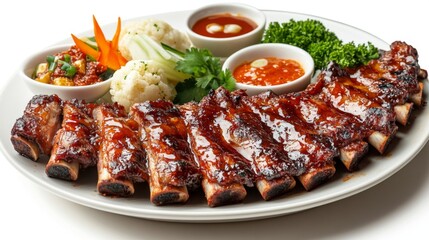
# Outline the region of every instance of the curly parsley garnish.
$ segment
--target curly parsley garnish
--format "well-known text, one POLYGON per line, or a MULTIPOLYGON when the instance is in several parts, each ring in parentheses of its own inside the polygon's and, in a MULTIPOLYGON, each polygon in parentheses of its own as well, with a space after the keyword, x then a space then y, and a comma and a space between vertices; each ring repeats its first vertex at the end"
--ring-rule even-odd
POLYGON ((332 32, 327 29, 320 21, 311 19, 296 21, 292 19, 288 22, 281 23, 277 22, 271 22, 264 33, 262 42, 267 43, 284 43, 293 45, 301 48, 307 51, 314 59, 316 69, 323 69, 330 61, 334 61, 343 67, 354 67, 359 65, 368 63, 371 60, 379 57, 378 49, 371 43, 356 45, 354 42, 344 43, 332 32))

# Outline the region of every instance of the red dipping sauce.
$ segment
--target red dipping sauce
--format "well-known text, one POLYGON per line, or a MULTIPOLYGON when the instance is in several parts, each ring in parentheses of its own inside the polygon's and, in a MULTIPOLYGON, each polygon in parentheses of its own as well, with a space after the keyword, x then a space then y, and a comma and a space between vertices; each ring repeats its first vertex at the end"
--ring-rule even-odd
POLYGON ((229 13, 224 13, 206 17, 199 20, 193 25, 192 30, 196 33, 204 36, 216 38, 226 38, 238 36, 245 34, 254 30, 257 26, 257 24, 251 20, 242 16, 233 15, 229 13))
POLYGON ((241 65, 234 69, 233 76, 237 82, 250 85, 261 86, 268 86, 277 85, 293 81, 304 75, 305 72, 301 65, 297 61, 289 59, 283 59, 272 57, 257 59, 252 62, 248 62, 241 65))

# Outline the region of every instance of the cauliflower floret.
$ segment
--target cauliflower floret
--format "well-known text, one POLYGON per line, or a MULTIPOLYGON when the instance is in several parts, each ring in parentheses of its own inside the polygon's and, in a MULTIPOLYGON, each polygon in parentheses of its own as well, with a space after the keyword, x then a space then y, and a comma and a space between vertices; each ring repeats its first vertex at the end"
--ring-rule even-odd
POLYGON ((150 100, 162 99, 173 100, 176 94, 175 86, 169 82, 163 73, 163 71, 155 62, 148 60, 134 60, 127 62, 127 64, 115 72, 112 77, 110 92, 112 96, 112 101, 117 102, 125 107, 127 112, 133 104, 150 100))
POLYGON ((132 35, 144 34, 148 36, 157 42, 166 44, 183 52, 191 46, 191 43, 187 36, 182 32, 174 28, 170 25, 162 20, 152 19, 146 19, 139 21, 129 22, 125 24, 121 31, 119 43, 118 47, 122 55, 128 60, 132 60, 132 56, 128 47, 128 43, 132 35))

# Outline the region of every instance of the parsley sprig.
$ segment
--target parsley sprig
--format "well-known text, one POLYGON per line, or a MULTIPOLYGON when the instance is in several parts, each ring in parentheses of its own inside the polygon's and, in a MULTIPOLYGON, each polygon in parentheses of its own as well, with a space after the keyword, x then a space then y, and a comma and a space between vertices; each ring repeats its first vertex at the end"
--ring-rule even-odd
POLYGON ((174 102, 180 104, 192 101, 199 101, 213 89, 217 89, 218 87, 222 86, 231 91, 235 89, 235 80, 229 70, 222 70, 222 65, 220 59, 213 56, 209 50, 192 47, 193 48, 187 49, 184 53, 163 44, 163 48, 175 54, 181 58, 176 64, 176 70, 190 75, 191 77, 176 85, 177 94, 174 102))

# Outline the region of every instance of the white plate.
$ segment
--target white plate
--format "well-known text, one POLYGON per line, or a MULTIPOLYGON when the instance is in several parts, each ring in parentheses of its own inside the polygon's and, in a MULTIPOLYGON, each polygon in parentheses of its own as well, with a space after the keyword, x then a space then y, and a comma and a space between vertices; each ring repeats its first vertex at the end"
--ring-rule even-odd
MULTIPOLYGON (((255 190, 249 190, 249 194, 244 203, 214 208, 209 208, 201 191, 192 195, 188 204, 158 207, 154 206, 149 202, 148 193, 148 187, 144 184, 137 185, 136 194, 133 198, 111 198, 100 196, 96 190, 96 176, 95 169, 90 169, 82 173, 80 179, 74 183, 48 178, 44 172, 44 162, 34 162, 22 157, 15 152, 10 142, 10 131, 16 119, 21 116, 27 102, 31 99, 32 95, 16 75, 6 85, 0 95, 0 108, 3 114, 0 120, 0 142, 1 150, 7 160, 24 175, 53 193, 68 200, 93 208, 109 212, 136 217, 168 221, 203 222, 220 222, 246 220, 271 217, 293 213, 319 206, 345 198, 365 190, 381 182, 396 172, 408 163, 422 148, 428 140, 429 132, 429 126, 426 119, 429 119, 429 108, 423 108, 414 112, 410 126, 405 128, 401 127, 396 138, 390 145, 386 155, 382 157, 375 153, 370 153, 364 161, 364 167, 360 171, 353 173, 347 173, 339 168, 338 172, 331 181, 310 192, 305 192, 299 188, 288 194, 268 202, 263 201, 255 190)), ((371 42, 380 48, 388 49, 388 44, 376 37, 366 32, 338 22, 307 15, 287 12, 265 11, 268 21, 286 21, 292 18, 297 20, 311 18, 320 20, 331 30, 335 32, 343 41, 354 41, 358 43, 371 42)), ((185 19, 189 12, 185 11, 151 16, 167 21, 177 28, 184 29, 185 19)), ((114 33, 115 24, 102 27, 107 34, 114 33)), ((428 89, 428 85, 425 80, 425 93, 428 89)))

